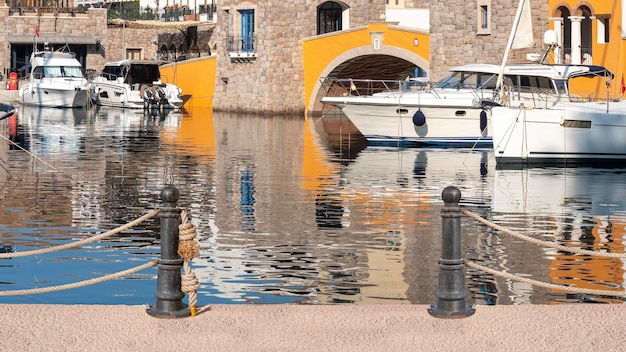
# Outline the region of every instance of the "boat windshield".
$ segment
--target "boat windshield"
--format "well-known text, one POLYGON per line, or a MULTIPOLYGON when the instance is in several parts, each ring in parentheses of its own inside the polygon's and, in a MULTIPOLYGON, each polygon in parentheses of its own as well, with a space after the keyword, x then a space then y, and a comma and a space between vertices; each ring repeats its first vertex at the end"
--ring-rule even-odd
POLYGON ((42 67, 40 66, 33 69, 33 74, 34 78, 39 79, 46 77, 47 78, 62 78, 66 77, 73 78, 82 78, 84 77, 81 66, 46 66, 42 67))
POLYGON ((470 72, 456 71, 451 74, 434 87, 436 88, 471 89, 495 89, 497 78, 497 74, 480 72, 470 72))

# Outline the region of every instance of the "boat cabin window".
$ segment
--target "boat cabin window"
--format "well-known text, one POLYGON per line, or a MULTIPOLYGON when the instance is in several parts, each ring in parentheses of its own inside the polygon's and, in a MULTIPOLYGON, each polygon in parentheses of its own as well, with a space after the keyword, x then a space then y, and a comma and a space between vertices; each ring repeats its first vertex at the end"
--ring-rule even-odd
POLYGON ((158 65, 146 64, 140 64, 136 65, 131 65, 129 75, 132 77, 133 83, 142 83, 151 84, 156 81, 160 81, 160 74, 158 65))
POLYGON ((555 80, 554 83, 556 87, 557 93, 561 95, 565 95, 568 94, 567 91, 567 82, 564 80, 555 80))
POLYGON ((81 67, 77 66, 47 66, 43 67, 39 66, 41 67, 36 67, 33 71, 33 78, 38 79, 44 78, 44 77, 48 78, 71 77, 75 77, 79 78, 84 77, 81 67))
POLYGON ((546 91, 550 91, 554 94, 554 87, 551 79, 547 77, 537 76, 511 75, 506 75, 504 79, 504 85, 507 86, 514 87, 516 91, 521 92, 536 92, 539 90, 546 91))
POLYGON ((497 78, 497 74, 478 72, 454 72, 438 84, 435 88, 449 88, 458 89, 462 88, 471 89, 494 89, 496 84, 497 78))
POLYGON ((108 80, 112 81, 117 79, 117 77, 124 77, 123 68, 122 66, 105 66, 102 72, 102 76, 106 78, 108 80))

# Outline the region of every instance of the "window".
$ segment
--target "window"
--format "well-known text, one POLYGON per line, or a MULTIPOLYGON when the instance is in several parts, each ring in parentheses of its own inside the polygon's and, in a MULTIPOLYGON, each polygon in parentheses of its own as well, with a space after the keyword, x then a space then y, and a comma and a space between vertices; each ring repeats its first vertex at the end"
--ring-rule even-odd
POLYGON ((606 16, 598 15, 597 18, 598 27, 597 30, 597 37, 598 35, 597 41, 598 43, 603 44, 609 43, 609 30, 610 26, 609 19, 610 21, 610 16, 606 16))
POLYGON ((478 0, 477 9, 477 35, 491 35, 491 0, 478 0))
POLYGON ((254 36, 255 32, 254 31, 254 10, 250 9, 248 10, 243 10, 239 11, 241 16, 240 38, 241 44, 241 52, 255 52, 254 43, 255 39, 254 36))
POLYGON ((488 18, 489 13, 488 10, 488 6, 484 5, 482 5, 480 6, 481 10, 481 24, 480 28, 483 30, 487 29, 489 24, 488 18))
POLYGON ((135 60, 140 60, 142 59, 141 50, 142 49, 126 49, 126 59, 135 60))
POLYGON ((340 4, 333 2, 328 1, 322 4, 318 9, 318 27, 317 34, 322 34, 342 30, 343 26, 342 15, 343 10, 340 4))

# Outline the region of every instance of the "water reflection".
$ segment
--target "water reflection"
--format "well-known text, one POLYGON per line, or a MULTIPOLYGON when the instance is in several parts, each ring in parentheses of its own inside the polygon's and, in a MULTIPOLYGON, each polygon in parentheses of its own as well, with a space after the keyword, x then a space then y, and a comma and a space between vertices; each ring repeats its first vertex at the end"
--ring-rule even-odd
MULTIPOLYGON (((307 120, 297 116, 262 116, 211 112, 205 109, 160 115, 125 110, 105 109, 88 111, 25 109, 18 115, 16 132, 4 133, 27 152, 4 142, 0 152, 8 167, 0 177, 0 251, 20 251, 65 243, 125 224, 159 205, 160 189, 171 182, 181 190, 180 207, 186 209, 200 236, 201 257, 192 262, 201 284, 199 304, 230 303, 434 303, 441 249, 441 191, 450 184, 461 188, 463 206, 511 229, 577 247, 623 253, 625 169, 568 169, 542 168, 522 170, 498 170, 490 150, 375 148, 359 143, 359 136, 345 120, 307 120)), ((157 218, 113 238, 69 251, 0 261, 1 289, 12 290, 72 283, 125 269, 157 257, 159 222, 157 218)), ((469 258, 502 270, 544 281, 623 290, 623 264, 618 260, 598 260, 547 250, 506 237, 468 219, 463 219, 464 251, 469 258)), ((148 304, 154 302, 156 268, 126 278, 81 289, 40 295, 0 298, 0 302, 127 304, 148 304)), ((589 297, 550 292, 468 270, 470 293, 479 304, 504 304, 588 301, 589 297)), ((595 299, 613 303, 622 301, 610 298, 595 299)))

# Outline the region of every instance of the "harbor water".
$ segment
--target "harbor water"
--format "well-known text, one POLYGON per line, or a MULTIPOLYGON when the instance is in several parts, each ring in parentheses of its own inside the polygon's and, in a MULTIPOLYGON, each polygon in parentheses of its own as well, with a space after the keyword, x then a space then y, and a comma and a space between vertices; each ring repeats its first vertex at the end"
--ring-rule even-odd
MULTIPOLYGON (((492 150, 399 148, 392 146, 368 146, 342 115, 319 118, 236 114, 199 109, 164 114, 116 109, 47 109, 20 107, 17 117, 2 121, 0 187, 0 252, 10 253, 50 247, 83 239, 123 225, 161 206, 160 190, 170 183, 180 190, 179 208, 186 210, 198 233, 201 256, 191 262, 199 281, 198 304, 257 304, 280 303, 321 304, 435 304, 441 245, 441 192, 449 185, 461 189, 461 206, 499 225, 534 238, 576 248, 623 254, 626 218, 626 167, 544 167, 502 169, 496 165, 492 150)), ((462 218, 462 257, 507 273, 544 282, 586 288, 624 292, 626 271, 623 259, 583 256, 518 240, 466 217, 462 218)), ((154 218, 110 238, 67 250, 20 258, 0 259, 0 291, 23 290, 69 284, 125 270, 159 257, 159 218, 154 218)), ((0 297, 0 303, 95 304, 152 304, 155 298, 157 268, 152 268, 114 280, 58 292, 0 297)), ((547 289, 467 269, 468 301, 481 305, 541 304, 591 302, 625 303, 622 298, 571 293, 547 289)))

